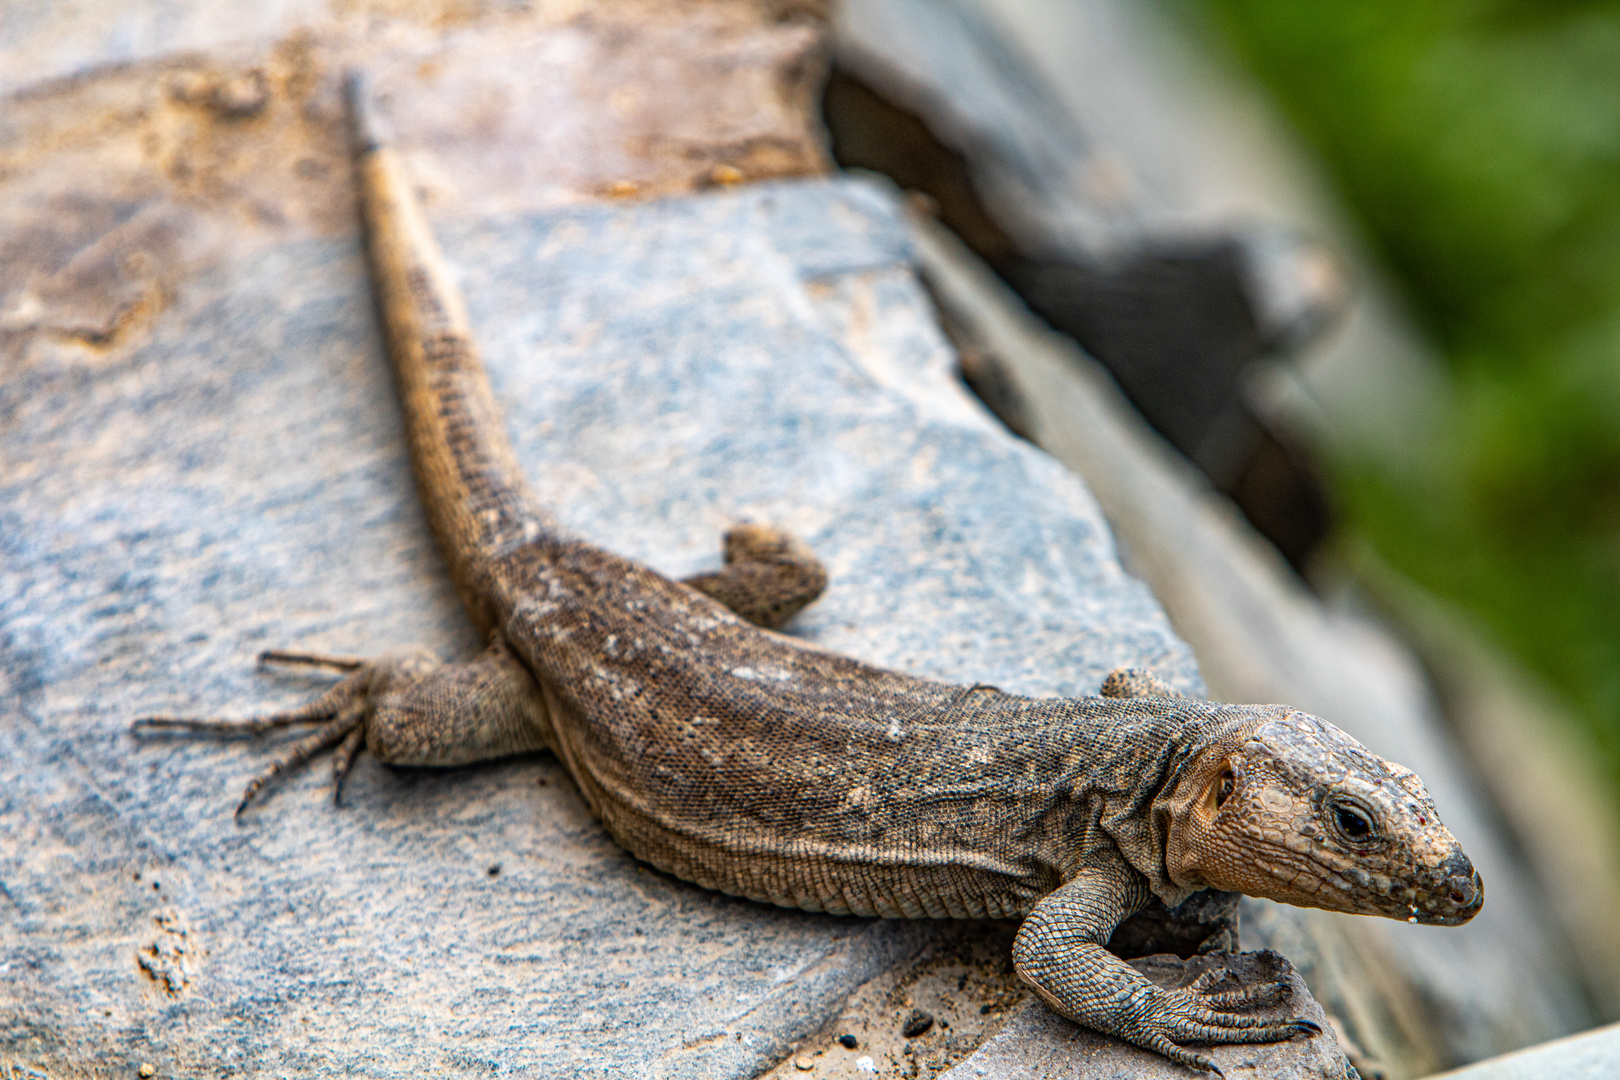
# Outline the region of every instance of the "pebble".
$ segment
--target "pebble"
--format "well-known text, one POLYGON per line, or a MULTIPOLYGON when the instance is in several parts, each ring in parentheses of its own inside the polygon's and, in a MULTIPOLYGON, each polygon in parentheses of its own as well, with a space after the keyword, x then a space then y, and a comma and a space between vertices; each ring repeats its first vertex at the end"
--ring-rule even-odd
POLYGON ((858 1040, 853 1034, 844 1034, 839 1037, 837 1041, 846 1048, 853 1050, 858 1046, 858 1040))
POLYGON ((217 110, 226 116, 236 118, 253 116, 262 111, 270 97, 269 86, 262 71, 253 69, 222 84, 214 91, 214 103, 217 110))
POLYGON ((921 1009, 913 1009, 906 1017, 901 1028, 901 1034, 908 1039, 915 1038, 925 1034, 934 1027, 935 1019, 931 1013, 921 1009))

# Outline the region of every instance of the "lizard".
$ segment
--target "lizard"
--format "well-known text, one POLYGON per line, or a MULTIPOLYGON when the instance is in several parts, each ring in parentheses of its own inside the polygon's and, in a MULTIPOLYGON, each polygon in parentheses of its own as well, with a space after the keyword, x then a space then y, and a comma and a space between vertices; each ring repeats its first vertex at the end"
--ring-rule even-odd
POLYGON ((1118 924, 1158 900, 1171 907, 1205 888, 1424 924, 1461 925, 1482 909, 1483 883, 1416 774, 1376 755, 1329 722, 1284 705, 1233 705, 1184 697, 1145 669, 1116 670, 1091 698, 1025 697, 980 684, 954 685, 879 668, 776 631, 823 590, 828 576, 812 552, 792 535, 758 523, 730 531, 722 570, 679 582, 567 532, 531 492, 515 457, 465 313, 386 127, 371 110, 361 77, 347 82, 362 227, 379 317, 395 372, 416 486, 460 599, 489 646, 472 659, 444 664, 423 649, 365 659, 270 651, 261 659, 337 669, 343 677, 314 701, 288 712, 239 721, 151 715, 134 722, 138 732, 260 733, 303 723, 318 726, 246 785, 237 816, 270 780, 332 750, 334 799, 361 749, 394 766, 451 766, 537 750, 557 755, 592 811, 619 845, 655 868, 712 890, 804 910, 873 917, 1022 918, 1012 949, 1015 971, 1056 1013, 1192 1068, 1219 1073, 1213 1059, 1184 1045, 1275 1041, 1320 1032, 1308 1019, 1266 1019, 1244 1010, 1282 997, 1283 983, 1225 991, 1157 986, 1104 947, 1118 924))

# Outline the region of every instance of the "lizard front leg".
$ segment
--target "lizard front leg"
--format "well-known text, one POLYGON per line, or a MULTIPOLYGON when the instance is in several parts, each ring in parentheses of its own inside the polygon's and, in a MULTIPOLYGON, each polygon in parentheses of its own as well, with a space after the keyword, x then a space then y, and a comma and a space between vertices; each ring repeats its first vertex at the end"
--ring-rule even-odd
POLYGON ((1134 698, 1185 698, 1183 694, 1166 684, 1150 671, 1140 668, 1121 667, 1111 672, 1099 688, 1099 696, 1121 699, 1134 698))
POLYGON ((1272 986, 1214 994, 1159 987, 1103 947, 1117 923, 1147 904, 1152 894, 1140 876, 1123 868, 1084 871, 1035 905, 1015 938, 1012 957, 1019 976, 1054 1010, 1085 1026, 1155 1052, 1189 1067, 1220 1073, 1211 1059, 1180 1046, 1184 1042, 1223 1043, 1271 1042, 1321 1030, 1306 1019, 1275 1021, 1223 1011, 1255 1004, 1280 992, 1272 986))
POLYGON ((820 596, 829 581, 824 566, 804 543, 785 531, 767 525, 749 523, 734 527, 724 537, 725 565, 720 571, 689 577, 682 583, 714 598, 748 622, 775 630, 820 596))
POLYGON ((132 726, 137 733, 165 730, 229 737, 259 735, 292 725, 319 724, 315 731, 293 745, 249 782, 235 812, 239 816, 266 784, 333 747, 333 798, 336 802, 344 778, 362 746, 390 765, 453 766, 549 747, 550 721, 542 693, 499 638, 471 661, 443 664, 424 650, 387 655, 374 660, 273 651, 262 654, 260 661, 321 667, 345 672, 345 677, 313 702, 289 712, 240 720, 157 716, 139 718, 132 726))

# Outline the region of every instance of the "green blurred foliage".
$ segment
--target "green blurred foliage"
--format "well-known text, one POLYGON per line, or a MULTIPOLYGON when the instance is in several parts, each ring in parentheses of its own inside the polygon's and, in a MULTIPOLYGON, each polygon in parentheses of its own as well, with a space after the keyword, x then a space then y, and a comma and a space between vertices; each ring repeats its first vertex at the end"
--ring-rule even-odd
POLYGON ((1335 463, 1337 493, 1348 525, 1400 571, 1480 616, 1506 646, 1563 693, 1620 772, 1620 3, 1538 0, 1363 0, 1339 5, 1310 0, 1190 0, 1198 14, 1213 20, 1275 94, 1326 163, 1369 234, 1403 284, 1450 368, 1453 396, 1432 457, 1396 471, 1347 456, 1335 463))

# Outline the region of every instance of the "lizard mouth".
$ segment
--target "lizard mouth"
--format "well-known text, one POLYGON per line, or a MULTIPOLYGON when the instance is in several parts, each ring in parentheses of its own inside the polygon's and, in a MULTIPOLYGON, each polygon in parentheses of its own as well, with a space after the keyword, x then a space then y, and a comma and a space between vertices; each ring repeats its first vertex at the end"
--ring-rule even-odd
POLYGON ((1482 909, 1484 900, 1483 881, 1466 857, 1459 852, 1448 859, 1442 869, 1448 872, 1435 889, 1419 893, 1420 902, 1413 904, 1414 909, 1409 918, 1420 924, 1448 926, 1460 925, 1469 921, 1482 909))
POLYGON ((1440 864, 1397 865, 1371 868, 1334 858, 1322 881, 1325 888, 1303 903, 1335 910, 1385 917, 1419 925, 1455 926, 1467 923, 1482 910, 1484 901, 1483 881, 1466 856, 1455 848, 1440 864))
POLYGON ((1456 851, 1435 872, 1414 884, 1403 886, 1396 884, 1383 893, 1380 914, 1420 925, 1455 926, 1469 922, 1483 908, 1484 892, 1482 879, 1465 856, 1456 851))

